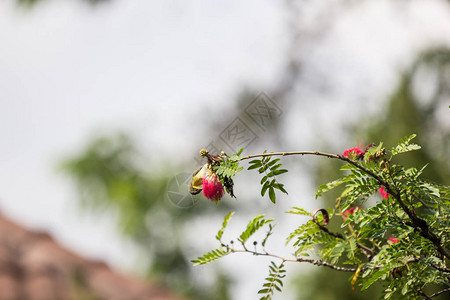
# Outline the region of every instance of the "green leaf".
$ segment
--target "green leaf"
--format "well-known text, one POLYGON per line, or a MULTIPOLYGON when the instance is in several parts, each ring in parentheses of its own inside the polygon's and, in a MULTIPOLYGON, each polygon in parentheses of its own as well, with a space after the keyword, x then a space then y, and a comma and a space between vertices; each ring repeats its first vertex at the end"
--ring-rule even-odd
POLYGON ((386 269, 380 269, 382 270, 378 270, 374 275, 364 282, 363 287, 362 285, 361 291, 365 290, 366 289, 372 285, 372 284, 378 280, 384 275, 390 271, 389 269, 385 270, 386 269))
MULTIPOLYGON (((320 185, 318 190, 316 191, 315 196, 316 199, 324 193, 335 188, 336 187, 345 182, 345 180, 343 179, 339 179, 335 180, 326 184, 320 185)), ((354 176, 352 175, 351 175, 352 177, 354 176)), ((347 177, 349 177, 348 175, 347 177)))
POLYGON ((223 222, 222 227, 218 232, 216 236, 216 239, 220 241, 223 235, 223 233, 229 221, 235 212, 229 212, 225 217, 223 222))
POLYGON ((265 215, 258 215, 249 222, 246 228, 241 234, 238 240, 243 244, 257 231, 263 226, 268 223, 273 222, 273 219, 269 219, 267 220, 263 219, 265 215))
POLYGON ((375 156, 376 152, 382 149, 383 144, 381 141, 380 144, 377 146, 373 146, 368 149, 364 155, 364 160, 367 161, 369 160, 369 157, 374 156, 375 156))
POLYGON ((265 194, 267 190, 271 185, 269 181, 266 181, 262 187, 261 190, 261 196, 263 197, 265 194))
POLYGON ((284 189, 284 185, 279 183, 276 183, 272 186, 275 188, 281 191, 286 194, 288 194, 288 192, 284 189))
POLYGON ((274 170, 270 172, 269 172, 267 176, 269 177, 273 177, 274 176, 283 174, 288 172, 288 170, 284 169, 280 169, 282 170, 274 170))
POLYGON ((369 287, 375 282, 388 273, 391 272, 392 269, 402 266, 403 264, 399 262, 391 262, 378 270, 368 279, 365 281, 361 289, 361 292, 369 287))
POLYGON ((244 147, 242 147, 236 154, 236 156, 240 156, 242 153, 244 149, 244 147))
POLYGON ((347 256, 351 259, 355 257, 355 252, 356 254, 357 248, 356 239, 352 237, 347 241, 348 243, 347 247, 348 251, 348 255, 347 256))
POLYGON ((281 159, 278 158, 276 159, 275 159, 267 163, 268 168, 269 167, 273 167, 272 166, 281 159))
POLYGON ((252 165, 248 167, 248 170, 256 169, 262 166, 262 164, 260 160, 253 160, 248 163, 252 165))
POLYGON ((337 243, 333 248, 332 252, 330 253, 331 263, 334 264, 337 262, 345 250, 345 243, 337 243))
POLYGON ((275 192, 273 187, 270 187, 269 190, 269 196, 270 200, 274 203, 276 202, 276 197, 275 192))
POLYGON ((407 152, 420 149, 422 147, 416 144, 410 144, 410 141, 417 136, 414 134, 413 134, 408 137, 406 137, 395 147, 391 149, 392 155, 396 155, 398 154, 407 152))
POLYGON ((258 291, 258 294, 265 294, 265 296, 259 299, 271 299, 271 297, 274 293, 274 289, 281 292, 281 288, 283 285, 283 283, 281 279, 285 277, 284 262, 282 262, 278 267, 272 260, 269 266, 269 276, 265 278, 265 283, 263 284, 263 288, 258 291))
POLYGON ((258 170, 260 174, 265 172, 269 167, 269 166, 268 164, 264 164, 263 166, 258 169, 260 170, 258 170))
POLYGON ((282 166, 281 162, 280 164, 277 164, 271 167, 270 170, 272 170, 272 171, 277 169, 282 166))
POLYGON ((266 176, 265 176, 261 179, 260 183, 263 184, 265 181, 266 183, 266 181, 268 177, 266 176))
POLYGON ((290 208, 292 209, 288 211, 285 213, 297 214, 301 215, 312 216, 312 214, 304 209, 303 208, 294 206, 294 207, 290 208))
POLYGON ((424 183, 420 186, 424 189, 431 195, 432 195, 438 198, 440 197, 440 193, 438 188, 434 186, 429 183, 424 183))
POLYGON ((265 247, 265 245, 269 237, 272 235, 274 227, 278 224, 275 224, 273 225, 269 223, 269 229, 266 234, 266 235, 261 244, 262 244, 263 247, 265 247))
POLYGON ((204 255, 196 259, 191 261, 194 265, 194 266, 199 265, 206 264, 218 259, 230 253, 230 251, 228 250, 224 251, 224 250, 220 248, 211 251, 204 255))

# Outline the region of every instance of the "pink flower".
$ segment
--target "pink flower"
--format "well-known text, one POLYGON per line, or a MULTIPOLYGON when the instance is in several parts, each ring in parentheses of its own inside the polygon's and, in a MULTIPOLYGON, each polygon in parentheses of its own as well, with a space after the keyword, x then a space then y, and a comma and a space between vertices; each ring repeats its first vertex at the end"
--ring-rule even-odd
POLYGON ((379 194, 380 194, 382 198, 387 199, 389 198, 389 193, 387 193, 384 186, 383 186, 379 188, 379 194))
POLYGON ((396 238, 392 236, 387 240, 394 244, 399 242, 399 239, 396 238))
POLYGON ((343 216, 344 220, 346 220, 348 216, 355 214, 353 213, 363 208, 359 207, 352 207, 348 209, 343 212, 343 216))
POLYGON ((362 145, 362 143, 360 146, 347 149, 343 152, 343 156, 346 157, 353 159, 358 159, 365 155, 364 154, 366 152, 361 149, 362 145))
POLYGON ((219 179, 218 179, 216 174, 209 172, 204 175, 202 179, 202 183, 203 193, 206 198, 211 200, 213 201, 217 201, 219 200, 223 197, 224 193, 224 188, 222 184, 219 179))

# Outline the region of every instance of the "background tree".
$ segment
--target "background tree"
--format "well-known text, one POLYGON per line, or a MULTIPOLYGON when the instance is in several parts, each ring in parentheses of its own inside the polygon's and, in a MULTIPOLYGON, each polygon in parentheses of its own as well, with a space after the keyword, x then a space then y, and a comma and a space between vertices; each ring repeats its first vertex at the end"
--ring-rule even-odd
MULTIPOLYGON (((446 118, 442 119, 441 114, 448 114, 448 109, 445 105, 449 97, 450 78, 448 76, 450 69, 450 51, 446 48, 439 48, 426 51, 418 57, 409 70, 402 75, 397 88, 390 98, 382 115, 378 114, 372 117, 373 121, 361 120, 360 124, 367 124, 353 129, 354 140, 358 142, 363 141, 367 143, 385 141, 385 145, 392 147, 404 136, 414 132, 418 133, 418 141, 422 146, 422 150, 412 152, 396 158, 397 163, 418 167, 428 164, 424 172, 424 177, 448 185, 450 176, 450 169, 448 160, 450 128, 444 123, 446 118), (424 76, 435 78, 435 82, 428 82, 432 90, 426 95, 419 95, 424 76)), ((354 292, 349 284, 349 275, 326 269, 317 269, 310 273, 299 276, 292 285, 298 288, 299 294, 306 299, 313 297, 317 299, 379 299, 380 285, 374 285, 366 293, 354 292)), ((316 169, 315 180, 317 186, 339 177, 339 162, 319 161, 316 169)), ((339 194, 338 190, 331 192, 323 198, 325 206, 332 207, 339 194)), ((331 228, 336 229, 339 225, 330 224, 331 228)), ((439 298, 445 299, 445 294, 439 298)))

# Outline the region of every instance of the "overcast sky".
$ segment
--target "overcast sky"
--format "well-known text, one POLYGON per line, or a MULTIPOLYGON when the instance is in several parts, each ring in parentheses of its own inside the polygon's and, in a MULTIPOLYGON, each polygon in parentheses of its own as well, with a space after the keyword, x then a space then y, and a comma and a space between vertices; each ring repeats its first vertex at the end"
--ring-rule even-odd
MULTIPOLYGON (((57 1, 47 0, 30 11, 17 8, 14 1, 0 1, 0 140, 0 211, 21 223, 49 231, 62 243, 87 256, 101 258, 122 269, 132 268, 134 262, 122 254, 133 249, 120 239, 114 229, 113 220, 81 214, 76 205, 76 197, 69 183, 54 170, 60 158, 79 150, 98 131, 124 128, 141 132, 142 136, 157 142, 153 146, 154 154, 169 153, 180 144, 190 149, 196 149, 185 138, 191 115, 200 109, 220 119, 221 111, 235 106, 231 101, 240 87, 248 85, 269 91, 282 75, 284 59, 289 46, 287 14, 282 4, 267 0, 241 1, 115 1, 93 8, 76 1, 57 1)), ((401 1, 371 1, 342 11, 322 38, 298 47, 299 55, 303 55, 303 73, 296 97, 284 119, 286 126, 311 129, 302 132, 305 145, 312 145, 317 132, 328 132, 328 138, 338 140, 336 123, 345 118, 349 109, 382 109, 382 100, 392 89, 398 72, 407 66, 417 52, 431 44, 450 44, 450 11, 443 1, 414 1, 406 11, 388 3, 401 1), (323 85, 335 92, 331 105, 319 101, 318 77, 323 85)), ((314 24, 327 1, 304 1, 305 11, 298 23, 298 27, 314 24)), ((287 146, 297 147, 296 140, 286 134, 287 146)))

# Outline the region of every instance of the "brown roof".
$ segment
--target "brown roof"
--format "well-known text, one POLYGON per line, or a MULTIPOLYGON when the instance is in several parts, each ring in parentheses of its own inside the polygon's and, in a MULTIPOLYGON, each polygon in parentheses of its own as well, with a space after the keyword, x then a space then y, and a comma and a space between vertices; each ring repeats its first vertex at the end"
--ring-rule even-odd
POLYGON ((78 299, 91 300, 180 300, 165 288, 152 283, 125 276, 109 268, 105 263, 86 259, 66 249, 53 240, 51 236, 44 232, 32 231, 10 221, 0 214, 0 300, 74 300, 78 299))

